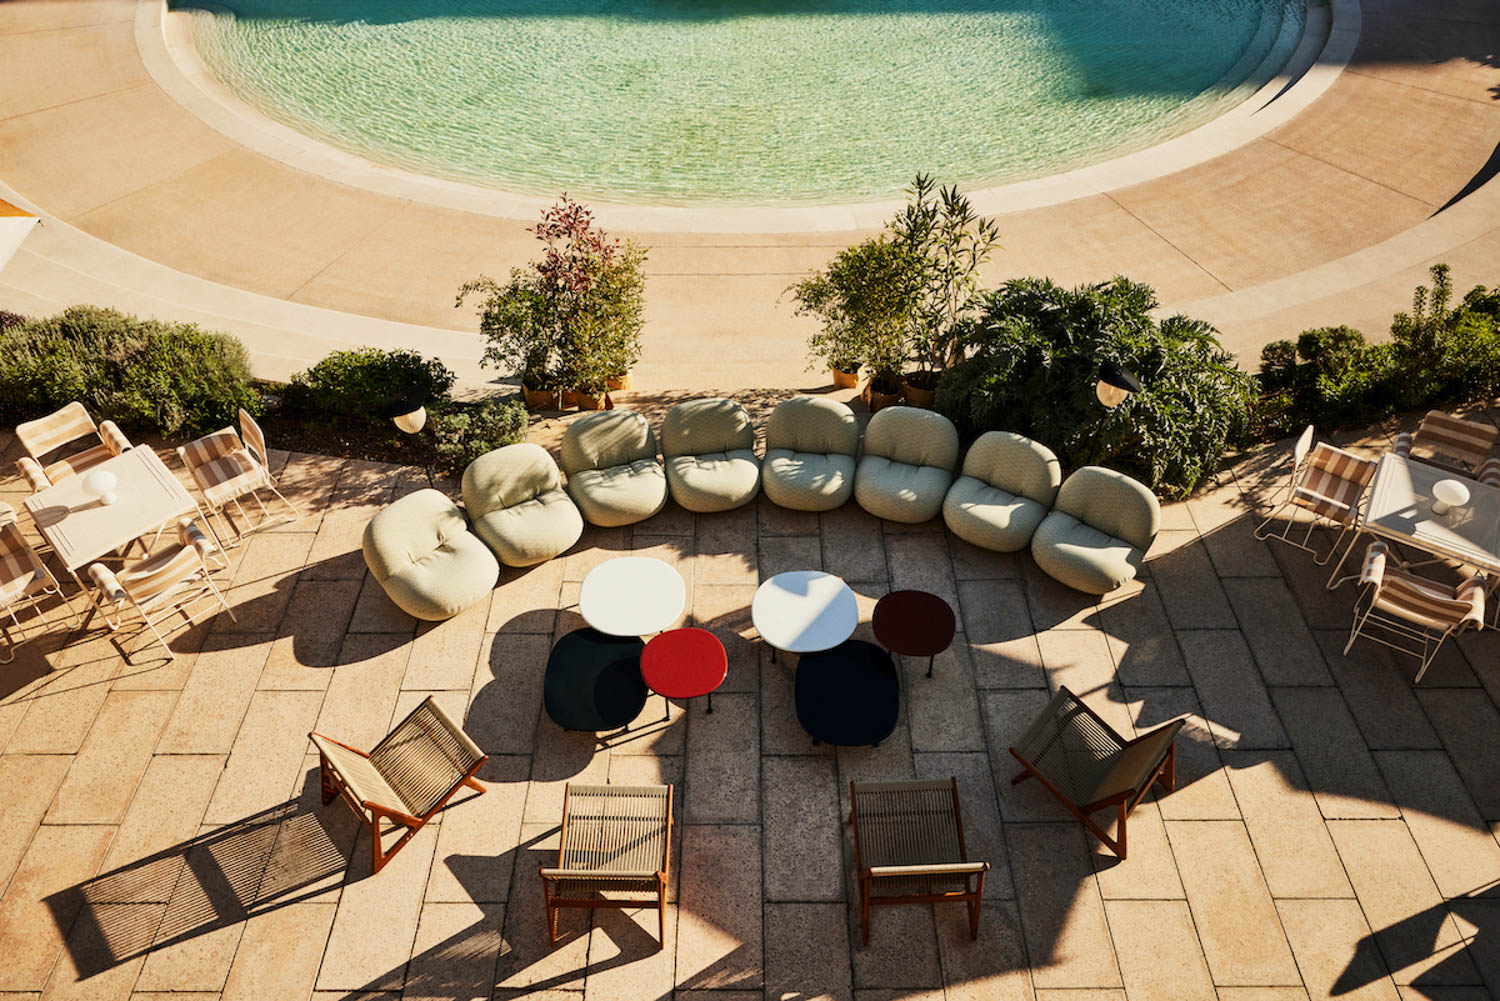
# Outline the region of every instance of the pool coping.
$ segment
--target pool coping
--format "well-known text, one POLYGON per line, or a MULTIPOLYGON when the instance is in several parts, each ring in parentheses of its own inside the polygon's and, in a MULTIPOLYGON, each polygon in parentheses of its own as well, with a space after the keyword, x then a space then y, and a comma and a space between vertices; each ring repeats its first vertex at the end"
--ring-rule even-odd
MULTIPOLYGON (((252 151, 299 170, 371 192, 438 207, 506 219, 532 221, 553 200, 431 176, 375 163, 278 123, 235 96, 208 70, 191 38, 191 13, 167 10, 167 0, 138 0, 134 24, 135 43, 150 78, 182 107, 227 138, 252 151)), ((1324 95, 1347 65, 1359 39, 1362 17, 1359 0, 1331 0, 1308 8, 1302 38, 1282 68, 1242 102, 1203 125, 1151 147, 1063 173, 968 192, 976 211, 990 215, 1050 206, 1138 184, 1179 172, 1238 149, 1291 120, 1324 95)), ((589 201, 602 225, 635 232, 758 233, 808 233, 876 229, 905 203, 893 200, 811 206, 663 206, 589 201)))

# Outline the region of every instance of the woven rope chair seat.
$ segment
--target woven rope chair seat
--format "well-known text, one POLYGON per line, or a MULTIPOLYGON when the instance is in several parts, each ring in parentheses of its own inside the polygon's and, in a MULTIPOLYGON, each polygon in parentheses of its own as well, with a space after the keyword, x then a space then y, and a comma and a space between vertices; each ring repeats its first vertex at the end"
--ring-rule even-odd
POLYGON ((415 817, 426 816, 484 757, 483 751, 446 716, 437 711, 434 703, 425 702, 370 751, 369 762, 415 817))
POLYGON ((1076 701, 1055 698, 1048 712, 1037 721, 1016 746, 1016 751, 1039 770, 1071 801, 1080 805, 1091 802, 1114 768, 1125 746, 1119 736, 1105 728, 1076 701))
POLYGON ((667 846, 667 786, 570 786, 568 792, 567 827, 558 868, 562 871, 603 875, 615 873, 653 876, 664 867, 667 846))

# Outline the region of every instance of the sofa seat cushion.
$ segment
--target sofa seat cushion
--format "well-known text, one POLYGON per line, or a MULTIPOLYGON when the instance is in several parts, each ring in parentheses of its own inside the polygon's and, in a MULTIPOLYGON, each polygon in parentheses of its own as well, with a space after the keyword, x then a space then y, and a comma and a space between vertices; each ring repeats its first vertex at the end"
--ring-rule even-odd
POLYGON ((1128 542, 1087 524, 1064 512, 1053 510, 1042 521, 1032 538, 1031 551, 1038 565, 1054 579, 1077 590, 1093 594, 1105 594, 1134 579, 1144 558, 1144 551, 1128 542))
POLYGON ((1002 552, 1015 552, 1026 548, 1048 511, 1047 506, 1027 497, 1015 495, 1006 490, 970 476, 960 476, 946 494, 943 506, 943 516, 948 528, 957 536, 981 548, 1002 552))
POLYGON ((495 553, 504 565, 514 567, 532 566, 546 561, 567 551, 579 540, 583 527, 583 520, 576 506, 564 490, 559 487, 545 491, 530 499, 508 507, 496 509, 474 519, 474 531, 495 553))
POLYGON ((793 451, 786 449, 768 449, 762 475, 762 487, 767 497, 776 505, 794 510, 819 512, 837 509, 851 497, 854 488, 856 461, 852 455, 793 451))
POLYGON ((754 498, 759 489, 761 472, 760 462, 751 449, 735 449, 730 451, 675 455, 666 459, 666 475, 672 498, 686 510, 701 513, 724 511, 742 506, 754 498))
POLYGON ((947 468, 912 465, 875 455, 866 455, 858 461, 855 484, 855 497, 860 506, 873 515, 891 521, 906 523, 921 523, 937 517, 953 477, 947 468))
POLYGON ((378 513, 365 528, 362 547, 367 567, 396 605, 416 618, 433 621, 450 618, 488 594, 498 581, 499 565, 493 553, 469 531, 463 512, 447 496, 429 488, 403 497, 378 513))
POLYGON ((642 458, 622 465, 580 470, 569 475, 568 490, 586 522, 602 527, 615 527, 632 524, 652 517, 664 508, 667 497, 667 480, 661 464, 653 459, 642 458))

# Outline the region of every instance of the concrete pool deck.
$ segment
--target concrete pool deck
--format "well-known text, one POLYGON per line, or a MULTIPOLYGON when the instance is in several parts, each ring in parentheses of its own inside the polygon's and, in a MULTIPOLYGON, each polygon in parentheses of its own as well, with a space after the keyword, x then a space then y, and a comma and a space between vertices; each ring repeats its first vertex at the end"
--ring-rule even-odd
MULTIPOLYGON (((0 101, 0 195, 44 216, 44 224, 0 275, 0 307, 32 313, 88 301, 230 329, 248 342, 258 373, 282 378, 339 345, 408 344, 444 356, 468 383, 483 381, 472 315, 451 305, 457 284, 479 272, 501 275, 534 253, 525 222, 360 188, 258 152, 207 123, 189 95, 165 89, 150 64, 162 35, 162 7, 150 0, 12 0, 0 6, 0 58, 10 71, 0 101)), ((1005 248, 990 265, 988 279, 1043 274, 1070 285, 1123 273, 1155 285, 1165 306, 1211 320, 1250 364, 1264 342, 1324 323, 1350 323, 1378 336, 1435 260, 1452 263, 1459 287, 1490 280, 1500 246, 1500 185, 1490 181, 1500 141, 1500 9, 1481 0, 1365 0, 1354 8, 1357 34, 1347 66, 1304 111, 1231 151, 1158 178, 998 215, 1005 248)), ((635 374, 640 389, 814 386, 825 376, 804 370, 805 322, 781 295, 790 282, 864 234, 862 218, 810 216, 805 233, 617 231, 650 247, 645 354, 635 374)), ((1335 4, 1334 34, 1350 31, 1345 5, 1335 4)))

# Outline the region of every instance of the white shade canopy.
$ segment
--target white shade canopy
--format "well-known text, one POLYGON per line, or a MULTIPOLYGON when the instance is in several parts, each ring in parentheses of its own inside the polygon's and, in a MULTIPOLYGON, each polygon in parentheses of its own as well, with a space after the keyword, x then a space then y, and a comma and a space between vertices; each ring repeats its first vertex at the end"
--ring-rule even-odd
POLYGON ((7 263, 19 248, 23 240, 40 221, 36 216, 27 213, 6 201, 0 199, 0 270, 4 269, 7 263))

